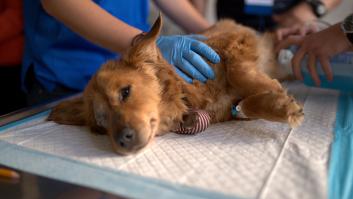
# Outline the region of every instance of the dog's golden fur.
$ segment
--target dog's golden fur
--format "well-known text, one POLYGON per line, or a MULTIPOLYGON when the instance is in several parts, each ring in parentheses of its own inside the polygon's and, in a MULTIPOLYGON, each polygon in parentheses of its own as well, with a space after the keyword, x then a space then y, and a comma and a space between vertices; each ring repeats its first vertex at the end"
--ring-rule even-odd
POLYGON ((190 108, 206 110, 210 114, 212 123, 226 121, 231 119, 231 105, 238 102, 244 114, 249 118, 281 122, 285 122, 292 126, 300 124, 303 119, 303 109, 286 91, 276 79, 283 79, 288 76, 276 63, 271 34, 257 35, 253 30, 226 20, 219 22, 204 33, 207 38, 204 42, 213 48, 221 56, 221 62, 217 64, 211 64, 217 77, 213 80, 208 80, 205 84, 195 81, 191 84, 187 83, 177 75, 172 66, 164 60, 155 42, 159 34, 162 23, 161 16, 156 22, 149 33, 137 39, 134 45, 124 54, 120 60, 112 60, 105 63, 89 82, 84 92, 83 97, 61 103, 53 109, 48 119, 62 124, 85 125, 89 126, 92 132, 109 134, 115 152, 122 154, 135 152, 144 147, 151 141, 154 136, 168 132, 176 128, 190 108), (134 135, 133 141, 122 136, 122 132, 134 135), (125 143, 130 141, 134 144, 125 143))

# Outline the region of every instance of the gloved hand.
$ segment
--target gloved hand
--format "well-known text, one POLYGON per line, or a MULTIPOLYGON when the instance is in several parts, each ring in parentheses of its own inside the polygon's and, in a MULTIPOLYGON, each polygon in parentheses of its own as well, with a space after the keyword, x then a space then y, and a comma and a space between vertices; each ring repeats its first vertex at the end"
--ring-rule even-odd
POLYGON ((177 73, 184 79, 188 82, 192 84, 192 79, 196 79, 204 83, 208 79, 214 79, 215 75, 212 69, 206 62, 202 57, 206 58, 213 63, 219 63, 220 59, 219 55, 211 48, 203 42, 196 40, 199 39, 207 39, 201 35, 191 35, 187 36, 175 35, 173 36, 163 36, 159 37, 157 41, 157 45, 160 49, 164 58, 172 65, 174 66, 177 73))

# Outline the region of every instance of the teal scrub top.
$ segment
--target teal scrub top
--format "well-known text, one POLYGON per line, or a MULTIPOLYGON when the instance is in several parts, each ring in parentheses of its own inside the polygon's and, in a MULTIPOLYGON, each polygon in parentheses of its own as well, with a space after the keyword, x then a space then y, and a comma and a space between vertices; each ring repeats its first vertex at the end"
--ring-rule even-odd
MULTIPOLYGON (((32 67, 36 78, 48 91, 53 91, 56 86, 63 86, 75 90, 83 90, 91 77, 103 63, 109 59, 117 58, 117 54, 93 44, 73 32, 64 25, 51 16, 46 13, 41 4, 40 0, 24 0, 25 43, 22 76, 22 82, 23 82, 30 67, 32 67)), ((147 32, 149 28, 148 19, 149 9, 148 0, 95 0, 94 2, 114 16, 128 24, 147 32)))

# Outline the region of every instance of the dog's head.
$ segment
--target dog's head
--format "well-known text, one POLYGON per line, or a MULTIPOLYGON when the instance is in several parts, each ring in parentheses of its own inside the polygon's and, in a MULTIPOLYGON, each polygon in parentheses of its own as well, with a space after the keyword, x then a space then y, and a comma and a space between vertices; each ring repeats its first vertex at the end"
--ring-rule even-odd
POLYGON ((161 89, 156 74, 156 64, 161 64, 162 57, 156 45, 156 40, 159 34, 162 24, 161 17, 159 17, 149 32, 136 38, 133 46, 118 60, 111 60, 104 64, 97 73, 93 76, 85 90, 83 97, 69 101, 65 101, 54 108, 48 119, 62 124, 85 125, 91 127, 92 131, 105 132, 109 135, 111 141, 114 149, 120 154, 128 154, 136 152, 143 148, 150 142, 157 132, 160 119, 159 109, 161 89))

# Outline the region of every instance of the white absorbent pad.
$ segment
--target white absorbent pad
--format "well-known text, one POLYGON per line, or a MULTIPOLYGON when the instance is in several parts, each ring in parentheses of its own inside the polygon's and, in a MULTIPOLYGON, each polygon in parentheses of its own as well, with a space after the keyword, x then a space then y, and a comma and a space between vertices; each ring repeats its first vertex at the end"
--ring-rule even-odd
POLYGON ((327 198, 327 176, 330 145, 332 140, 338 97, 338 92, 330 90, 309 88, 299 83, 292 83, 287 86, 289 90, 304 106, 305 118, 304 122, 300 127, 293 129, 285 124, 261 120, 251 121, 233 121, 212 125, 202 133, 195 135, 180 135, 172 133, 156 138, 151 145, 139 154, 121 157, 113 152, 107 136, 96 135, 90 134, 88 128, 82 127, 61 125, 44 121, 45 115, 21 123, 0 131, 0 150, 7 149, 6 155, 0 154, 0 163, 22 169, 30 167, 29 171, 50 177, 68 179, 73 182, 132 197, 173 196, 181 198, 180 196, 225 198, 229 197, 252 198, 327 198), (121 183, 124 189, 119 189, 120 184, 114 188, 112 179, 99 184, 96 180, 87 180, 89 175, 94 175, 94 171, 86 174, 84 169, 73 174, 68 171, 63 172, 62 162, 67 162, 73 170, 80 168, 84 165, 98 172, 109 171, 112 175, 117 172, 125 177, 126 183, 121 183), (44 163, 49 164, 47 160, 53 161, 53 166, 49 161, 50 166, 40 166, 44 163), (31 161, 32 154, 40 154, 40 158, 36 157, 31 161), (134 179, 135 184, 126 180, 134 179), (168 189, 166 194, 163 189, 168 189), (154 184, 152 188, 147 186, 154 184))

